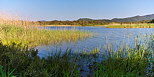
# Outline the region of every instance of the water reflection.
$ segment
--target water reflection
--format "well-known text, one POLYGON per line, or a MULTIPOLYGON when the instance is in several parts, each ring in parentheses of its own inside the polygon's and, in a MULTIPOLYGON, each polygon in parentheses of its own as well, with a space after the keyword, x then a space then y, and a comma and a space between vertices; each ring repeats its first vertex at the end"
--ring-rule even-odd
POLYGON ((113 50, 117 50, 117 49, 126 45, 131 47, 132 46, 134 45, 135 38, 139 37, 138 39, 139 40, 144 42, 143 38, 144 39, 147 39, 146 34, 147 36, 154 33, 154 28, 131 28, 127 29, 123 28, 111 28, 95 27, 45 27, 45 29, 55 30, 56 29, 74 29, 84 31, 89 31, 94 33, 95 35, 93 37, 85 39, 86 40, 80 40, 76 42, 72 42, 66 43, 66 42, 61 44, 55 45, 42 46, 38 46, 37 48, 39 51, 39 55, 41 56, 45 56, 49 54, 50 53, 54 53, 56 51, 62 50, 60 51, 65 52, 69 47, 73 52, 77 52, 90 51, 96 48, 100 48, 101 50, 101 52, 103 52, 105 47, 109 45, 113 47, 112 48, 113 50), (141 36, 142 38, 143 39, 139 39, 141 36))

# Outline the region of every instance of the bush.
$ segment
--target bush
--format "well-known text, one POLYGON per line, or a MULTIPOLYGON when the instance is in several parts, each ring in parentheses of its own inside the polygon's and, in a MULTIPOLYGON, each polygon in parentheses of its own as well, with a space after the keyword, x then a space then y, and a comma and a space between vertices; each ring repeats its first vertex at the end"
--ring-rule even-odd
POLYGON ((149 22, 150 23, 154 23, 154 19, 149 22))

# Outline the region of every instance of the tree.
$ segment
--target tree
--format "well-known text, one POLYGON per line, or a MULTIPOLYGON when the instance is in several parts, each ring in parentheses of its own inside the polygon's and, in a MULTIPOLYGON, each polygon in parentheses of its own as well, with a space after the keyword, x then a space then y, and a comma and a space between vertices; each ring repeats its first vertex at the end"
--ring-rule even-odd
POLYGON ((150 23, 154 23, 154 19, 150 21, 150 23))

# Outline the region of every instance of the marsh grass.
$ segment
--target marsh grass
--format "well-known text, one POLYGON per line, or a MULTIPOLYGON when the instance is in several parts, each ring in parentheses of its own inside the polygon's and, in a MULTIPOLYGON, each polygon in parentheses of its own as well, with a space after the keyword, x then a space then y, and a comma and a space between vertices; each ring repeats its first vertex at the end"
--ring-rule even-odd
POLYGON ((0 77, 17 77, 12 75, 15 70, 15 69, 11 71, 9 69, 7 72, 5 68, 4 70, 4 67, 0 65, 0 77))
MULTIPOLYGON (((62 53, 57 51, 57 53, 51 54, 53 56, 46 56, 46 58, 40 58, 38 55, 38 50, 33 49, 29 49, 29 48, 25 46, 26 47, 20 46, 23 44, 17 44, 13 43, 10 45, 4 45, 0 43, 0 65, 1 65, 7 69, 12 70, 14 70, 12 74, 11 73, 12 76, 31 77, 79 77, 81 76, 83 71, 79 69, 84 69, 80 63, 80 62, 84 63, 88 63, 83 65, 88 65, 90 70, 92 70, 92 71, 89 75, 89 76, 96 77, 112 77, 116 76, 121 77, 133 77, 144 76, 142 77, 148 76, 152 76, 151 72, 152 74, 153 69, 148 69, 150 63, 152 62, 153 56, 151 49, 143 46, 138 46, 138 48, 127 48, 121 49, 117 51, 113 51, 108 48, 109 49, 104 56, 107 58, 105 59, 104 59, 100 62, 98 62, 94 60, 100 52, 100 48, 96 48, 88 53, 87 51, 86 54, 82 53, 81 52, 82 55, 75 53, 74 55, 70 49, 67 49, 66 52, 62 53), (147 70, 151 70, 148 73, 147 70), (85 62, 82 61, 87 61, 85 62), (88 64, 93 64, 91 65, 88 64)), ((7 72, 2 74, 6 75, 9 71, 8 70, 4 70, 2 70, 7 72)))
MULTIPOLYGON (((93 69, 94 75, 92 76, 97 77, 139 77, 139 76, 143 77, 147 76, 148 73, 152 73, 150 72, 147 73, 148 68, 150 63, 149 60, 150 54, 153 55, 150 52, 150 50, 144 46, 138 46, 138 48, 130 49, 131 48, 125 49, 121 49, 118 51, 110 51, 110 49, 107 53, 106 60, 102 61, 101 63, 97 63, 96 61, 96 63, 92 69, 93 69)), ((152 74, 151 74, 148 76, 152 76, 152 74)))
MULTIPOLYGON (((45 58, 40 58, 38 55, 38 50, 28 48, 30 47, 34 47, 39 45, 56 44, 64 42, 74 42, 80 39, 84 39, 91 36, 92 35, 87 32, 83 32, 76 30, 49 30, 39 29, 35 27, 30 26, 29 22, 28 22, 1 20, 0 24, 0 41, 1 39, 0 46, 0 63, 1 67, 0 72, 1 72, 0 77, 4 76, 31 77, 80 77, 83 71, 79 70, 80 67, 82 69, 80 62, 85 60, 88 64, 84 65, 93 64, 88 68, 93 71, 92 72, 89 76, 98 77, 139 77, 152 76, 154 66, 153 65, 153 47, 142 46, 143 45, 134 46, 134 48, 128 48, 120 49, 116 51, 112 51, 112 47, 107 47, 107 51, 105 55, 106 59, 100 62, 98 62, 94 60, 98 55, 101 51, 99 48, 96 48, 88 53, 88 52, 83 53, 79 54, 73 54, 72 55, 71 50, 67 49, 65 53, 60 53, 58 50, 56 54, 50 54, 53 56, 48 56, 45 58), (149 65, 152 64, 152 68, 148 69, 149 65), (147 70, 151 71, 147 73, 147 70), (2 68, 3 66, 5 69, 2 68), (91 62, 93 63, 88 63, 91 62), (12 70, 14 71, 9 71, 12 70)), ((108 26, 111 28, 141 28, 145 26, 148 27, 154 26, 152 24, 130 25, 126 25, 122 24, 124 25, 114 25, 108 26)), ((153 44, 149 45, 153 46, 153 44)))
POLYGON ((27 20, 29 19, 22 20, 22 17, 19 16, 15 14, 12 14, 4 12, 0 12, 0 38, 1 42, 5 45, 9 45, 13 43, 20 44, 20 43, 24 45, 22 46, 28 45, 30 47, 35 47, 39 45, 57 44, 59 44, 63 42, 76 42, 78 40, 84 39, 91 36, 92 35, 91 33, 77 30, 49 30, 37 28, 41 26, 38 22, 27 20))
POLYGON ((70 53, 71 51, 69 49, 65 52, 67 53, 60 54, 62 53, 51 54, 54 56, 48 56, 45 58, 39 58, 41 57, 37 56, 38 52, 37 50, 26 48, 21 47, 21 45, 13 44, 9 46, 5 45, 2 45, 0 42, 0 64, 1 66, 7 68, 4 70, 5 69, 0 69, 1 73, 0 72, 0 77, 10 77, 14 75, 14 76, 21 77, 68 77, 72 76, 74 77, 79 75, 79 71, 77 69, 78 65, 76 63, 76 56, 71 56, 70 53), (14 71, 9 71, 9 70, 13 70, 14 71), (6 76, 6 75, 8 75, 10 76, 6 76))
POLYGON ((21 44, 19 43, 25 44, 22 46, 27 45, 31 47, 34 47, 40 45, 57 44, 64 42, 74 42, 78 40, 84 39, 91 36, 91 33, 87 32, 84 32, 76 30, 51 30, 39 29, 35 27, 27 27, 23 26, 7 25, 2 25, 1 23, 0 28, 0 38, 3 44, 8 45, 12 44, 10 43, 14 43, 21 44))
POLYGON ((110 28, 154 28, 154 24, 108 24, 110 25, 105 25, 105 27, 110 28))

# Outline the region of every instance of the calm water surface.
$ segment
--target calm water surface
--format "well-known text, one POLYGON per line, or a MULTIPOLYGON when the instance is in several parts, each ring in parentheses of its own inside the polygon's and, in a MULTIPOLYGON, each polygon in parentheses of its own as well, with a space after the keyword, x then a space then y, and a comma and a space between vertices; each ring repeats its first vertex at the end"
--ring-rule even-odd
POLYGON ((144 38, 145 38, 146 35, 149 35, 154 33, 154 28, 126 28, 128 29, 122 28, 111 28, 95 27, 45 27, 45 28, 50 30, 57 29, 55 30, 60 29, 74 29, 84 31, 88 31, 93 33, 94 35, 93 37, 87 38, 83 40, 78 40, 77 42, 61 43, 63 44, 54 45, 42 46, 38 46, 37 48, 39 51, 39 55, 42 56, 46 56, 50 53, 54 53, 56 51, 62 50, 60 51, 64 52, 69 48, 74 52, 80 52, 87 51, 87 52, 92 50, 96 48, 100 48, 102 53, 104 51, 104 47, 108 45, 112 45, 112 48, 115 50, 121 47, 126 45, 131 46, 135 45, 134 44, 134 39, 138 36, 144 38))
POLYGON ((67 52, 65 51, 69 48, 71 49, 73 53, 86 51, 88 52, 94 50, 96 48, 100 48, 101 50, 101 52, 99 53, 101 57, 93 58, 92 56, 92 60, 89 61, 89 59, 81 60, 79 63, 80 66, 79 70, 83 70, 84 71, 80 71, 81 75, 81 76, 85 77, 91 74, 91 70, 89 69, 89 65, 94 65, 90 63, 92 63, 96 61, 99 62, 105 59, 101 56, 105 50, 104 46, 112 46, 110 47, 114 50, 116 50, 120 48, 125 46, 134 47, 134 42, 136 37, 140 37, 136 40, 143 42, 145 42, 144 39, 146 39, 146 43, 149 36, 147 36, 154 33, 154 28, 131 28, 127 29, 123 28, 115 28, 117 29, 98 27, 45 27, 45 28, 50 30, 65 29, 74 29, 84 31, 88 31, 93 33, 94 35, 93 37, 87 38, 83 40, 79 40, 76 42, 69 42, 56 45, 40 46, 37 47, 37 48, 39 51, 39 56, 41 57, 45 57, 51 55, 51 53, 56 53, 56 52, 61 50, 61 52, 67 52), (143 39, 140 39, 141 38, 143 39))

